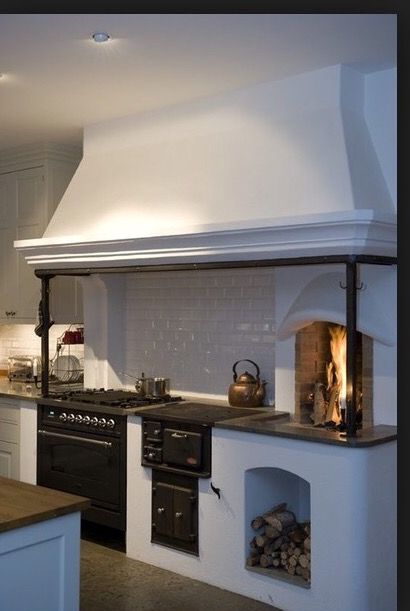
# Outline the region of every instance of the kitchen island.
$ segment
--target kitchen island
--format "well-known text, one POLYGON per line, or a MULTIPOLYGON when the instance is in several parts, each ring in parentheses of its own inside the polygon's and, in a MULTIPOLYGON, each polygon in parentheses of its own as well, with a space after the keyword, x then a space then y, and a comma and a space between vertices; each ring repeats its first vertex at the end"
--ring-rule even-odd
POLYGON ((90 501, 84 497, 73 495, 50 489, 0 477, 0 610, 35 611, 78 611, 79 607, 80 521, 81 511, 89 506, 90 501))

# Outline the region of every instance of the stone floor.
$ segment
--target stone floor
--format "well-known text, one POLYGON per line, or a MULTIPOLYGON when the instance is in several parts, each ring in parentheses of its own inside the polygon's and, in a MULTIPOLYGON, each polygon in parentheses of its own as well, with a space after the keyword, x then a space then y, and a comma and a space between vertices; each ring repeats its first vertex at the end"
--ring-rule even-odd
POLYGON ((81 596, 80 611, 217 611, 221 610, 232 611, 281 611, 271 606, 225 590, 128 558, 123 552, 83 539, 81 543, 81 596))

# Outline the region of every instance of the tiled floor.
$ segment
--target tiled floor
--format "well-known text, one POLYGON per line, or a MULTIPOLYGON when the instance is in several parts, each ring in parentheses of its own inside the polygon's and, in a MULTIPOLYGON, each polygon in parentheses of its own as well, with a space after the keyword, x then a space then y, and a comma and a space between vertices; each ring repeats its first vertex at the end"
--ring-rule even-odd
POLYGON ((221 610, 232 611, 280 611, 272 606, 179 575, 126 557, 122 552, 102 546, 91 541, 81 540, 81 598, 80 611, 217 611, 221 610))

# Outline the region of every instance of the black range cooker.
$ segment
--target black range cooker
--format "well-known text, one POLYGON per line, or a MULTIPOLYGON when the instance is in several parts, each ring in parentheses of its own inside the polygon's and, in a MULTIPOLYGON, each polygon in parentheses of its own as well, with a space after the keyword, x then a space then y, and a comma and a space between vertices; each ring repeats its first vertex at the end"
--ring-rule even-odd
POLYGON ((139 397, 136 392, 121 390, 85 389, 87 390, 55 392, 39 401, 38 409, 37 462, 37 483, 48 487, 89 497, 92 505, 82 515, 87 521, 124 531, 126 527, 126 457, 127 434, 126 423, 127 415, 145 406, 166 404, 183 399, 167 395, 160 397, 139 397))
MULTIPOLYGON (((263 412, 261 410, 221 406, 189 402, 170 405, 149 406, 139 413, 142 418, 142 439, 141 464, 146 467, 152 467, 151 536, 152 542, 193 554, 199 556, 198 525, 198 478, 209 478, 211 474, 211 462, 212 428, 217 422, 263 412)), ((212 488, 217 494, 219 490, 212 488)))

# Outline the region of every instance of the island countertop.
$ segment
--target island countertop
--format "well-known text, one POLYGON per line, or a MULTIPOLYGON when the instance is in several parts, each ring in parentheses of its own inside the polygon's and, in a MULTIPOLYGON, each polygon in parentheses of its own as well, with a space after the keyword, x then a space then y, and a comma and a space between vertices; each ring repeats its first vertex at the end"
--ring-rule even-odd
POLYGON ((90 499, 47 488, 42 486, 34 485, 7 478, 0 476, 0 533, 50 519, 70 513, 81 511, 89 507, 91 503, 90 499))

